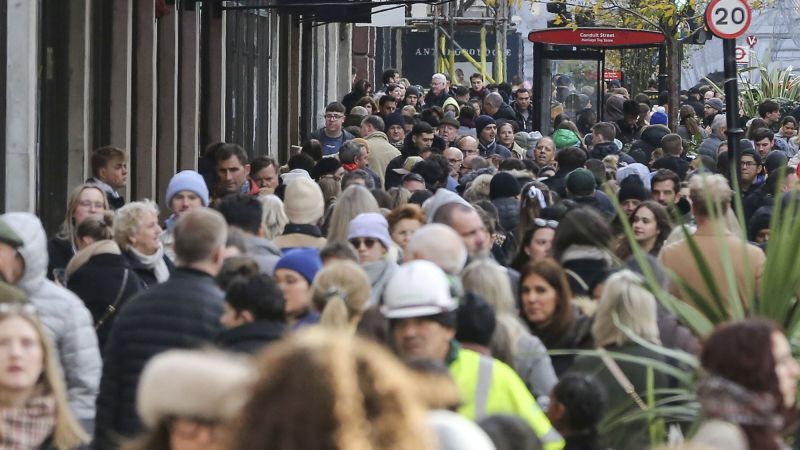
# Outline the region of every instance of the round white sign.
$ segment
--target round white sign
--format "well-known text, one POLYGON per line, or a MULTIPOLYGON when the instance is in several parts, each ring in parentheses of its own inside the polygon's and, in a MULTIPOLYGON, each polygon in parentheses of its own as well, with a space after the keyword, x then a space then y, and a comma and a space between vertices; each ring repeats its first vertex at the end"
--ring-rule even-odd
POLYGON ((734 39, 742 35, 749 27, 751 20, 751 10, 748 4, 743 0, 713 0, 707 8, 705 16, 707 25, 710 31, 716 36, 726 39, 734 39))

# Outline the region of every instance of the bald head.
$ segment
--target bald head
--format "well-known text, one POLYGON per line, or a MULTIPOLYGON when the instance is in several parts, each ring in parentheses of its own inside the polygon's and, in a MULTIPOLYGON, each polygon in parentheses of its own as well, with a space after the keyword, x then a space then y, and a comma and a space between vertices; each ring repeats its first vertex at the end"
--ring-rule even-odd
POLYGON ((448 162, 450 169, 450 176, 457 179, 459 175, 459 171, 462 165, 465 158, 461 150, 455 147, 449 147, 443 151, 443 155, 448 162))
POLYGON ((457 142, 457 146, 463 153, 465 158, 470 156, 479 154, 479 143, 477 139, 471 136, 464 136, 457 142))
POLYGON ((467 259, 467 250, 461 237, 449 226, 434 223, 425 225, 415 232, 408 244, 405 257, 406 262, 414 260, 426 260, 432 262, 449 274, 456 275, 463 269, 467 259))

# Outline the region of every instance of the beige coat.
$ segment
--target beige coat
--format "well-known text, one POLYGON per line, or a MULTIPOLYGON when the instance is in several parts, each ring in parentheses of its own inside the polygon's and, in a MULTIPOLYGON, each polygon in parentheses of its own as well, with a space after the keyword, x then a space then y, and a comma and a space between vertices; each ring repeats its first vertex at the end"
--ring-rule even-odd
POLYGON ((369 153, 368 160, 369 168, 375 172, 381 178, 381 187, 383 187, 385 180, 385 174, 387 166, 392 159, 402 154, 396 147, 389 143, 387 136, 384 132, 376 131, 371 133, 365 138, 369 147, 369 153))
MULTIPOLYGON (((738 299, 746 309, 744 299, 748 298, 746 286, 747 274, 754 293, 758 292, 766 258, 762 250, 727 231, 721 238, 715 237, 713 225, 708 224, 698 228, 694 235, 694 239, 711 272, 716 285, 724 298, 723 302, 730 313, 730 305, 725 270, 722 262, 723 258, 729 259, 732 264, 736 282, 738 299), (745 270, 745 255, 750 270, 745 270), (721 244, 727 248, 727 256, 723 251, 721 244)), ((710 290, 706 285, 686 241, 686 239, 663 248, 660 257, 662 264, 679 278, 705 298, 710 298, 710 290)), ((692 305, 692 299, 677 282, 671 279, 669 285, 670 293, 692 305)))

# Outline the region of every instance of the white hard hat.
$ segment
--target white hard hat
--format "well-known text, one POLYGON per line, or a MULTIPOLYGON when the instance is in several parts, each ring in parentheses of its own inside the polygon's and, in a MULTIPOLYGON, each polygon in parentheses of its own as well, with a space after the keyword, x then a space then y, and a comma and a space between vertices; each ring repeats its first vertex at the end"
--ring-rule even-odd
POLYGON ((457 310, 457 301, 451 294, 450 284, 444 271, 432 262, 421 260, 415 260, 400 266, 387 284, 383 294, 384 302, 381 311, 387 319, 397 319, 430 316, 457 310))

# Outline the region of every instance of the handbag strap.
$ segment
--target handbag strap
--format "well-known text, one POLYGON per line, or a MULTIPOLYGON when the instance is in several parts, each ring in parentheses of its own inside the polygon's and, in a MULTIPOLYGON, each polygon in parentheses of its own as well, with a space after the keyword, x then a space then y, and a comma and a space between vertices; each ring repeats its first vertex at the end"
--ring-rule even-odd
POLYGON ((601 359, 612 375, 620 386, 634 401, 641 410, 646 411, 649 410, 641 398, 638 394, 637 394, 633 385, 614 359, 609 356, 607 351, 603 348, 598 348, 598 352, 600 355, 601 359))
POLYGON ((96 331, 100 329, 100 328, 105 322, 116 310, 118 304, 122 297, 126 287, 129 275, 129 269, 125 268, 124 270, 123 279, 119 290, 115 298, 113 303, 108 305, 108 306, 102 317, 98 320, 95 326, 96 331))

